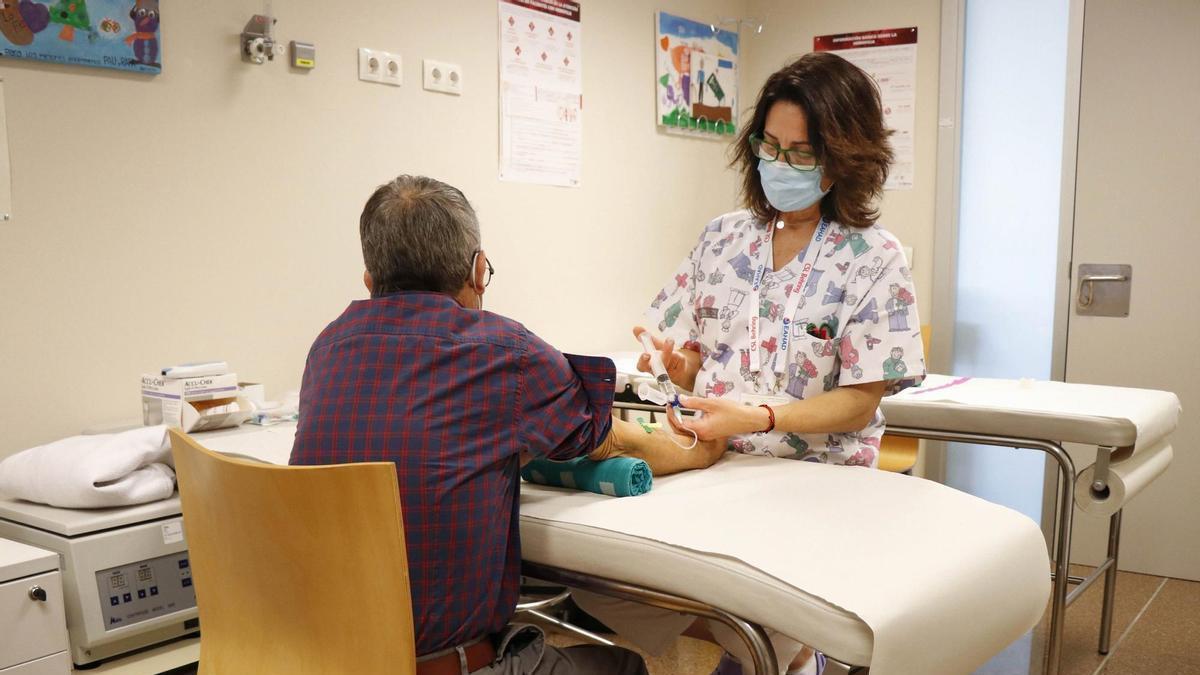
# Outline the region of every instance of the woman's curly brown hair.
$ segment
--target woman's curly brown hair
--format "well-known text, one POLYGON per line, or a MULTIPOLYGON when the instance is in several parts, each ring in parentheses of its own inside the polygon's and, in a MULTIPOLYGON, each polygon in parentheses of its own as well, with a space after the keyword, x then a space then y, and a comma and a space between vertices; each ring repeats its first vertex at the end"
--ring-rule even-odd
POLYGON ((844 59, 828 52, 813 52, 805 55, 771 75, 761 90, 750 123, 745 125, 738 137, 730 165, 743 173, 742 197, 746 206, 756 218, 764 222, 777 213, 766 198, 757 169, 758 161, 750 146, 750 136, 763 133, 768 112, 776 101, 788 101, 801 107, 807 119, 809 139, 825 176, 834 181, 831 190, 821 201, 821 212, 824 217, 850 227, 864 228, 873 225, 879 216, 875 201, 882 193, 893 154, 888 138, 892 132, 885 128, 879 93, 871 77, 844 59))

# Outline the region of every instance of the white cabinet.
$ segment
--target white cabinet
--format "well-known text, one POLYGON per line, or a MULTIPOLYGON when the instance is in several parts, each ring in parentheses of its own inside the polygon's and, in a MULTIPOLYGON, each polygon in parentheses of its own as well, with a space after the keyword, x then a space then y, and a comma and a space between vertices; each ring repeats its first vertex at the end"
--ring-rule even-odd
POLYGON ((57 554, 0 538, 0 637, 0 675, 49 675, 69 672, 71 667, 66 651, 68 646, 61 579, 57 554))

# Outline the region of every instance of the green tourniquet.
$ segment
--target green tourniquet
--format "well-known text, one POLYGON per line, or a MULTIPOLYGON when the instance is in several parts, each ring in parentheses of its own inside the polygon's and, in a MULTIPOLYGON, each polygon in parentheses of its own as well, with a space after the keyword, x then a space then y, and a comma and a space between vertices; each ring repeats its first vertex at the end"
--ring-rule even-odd
POLYGON ((620 497, 641 495, 649 491, 652 485, 652 472, 644 460, 627 457, 619 457, 597 462, 583 456, 566 462, 559 462, 542 459, 533 459, 521 469, 521 477, 530 483, 588 491, 598 494, 620 497))

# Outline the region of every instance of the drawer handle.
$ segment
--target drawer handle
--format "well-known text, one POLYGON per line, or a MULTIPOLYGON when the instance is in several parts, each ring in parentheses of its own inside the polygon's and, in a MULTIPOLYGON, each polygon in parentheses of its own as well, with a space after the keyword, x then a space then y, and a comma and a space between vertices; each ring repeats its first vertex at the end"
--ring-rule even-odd
POLYGON ((42 602, 47 602, 48 596, 45 590, 39 586, 36 585, 31 587, 28 593, 31 600, 42 602))

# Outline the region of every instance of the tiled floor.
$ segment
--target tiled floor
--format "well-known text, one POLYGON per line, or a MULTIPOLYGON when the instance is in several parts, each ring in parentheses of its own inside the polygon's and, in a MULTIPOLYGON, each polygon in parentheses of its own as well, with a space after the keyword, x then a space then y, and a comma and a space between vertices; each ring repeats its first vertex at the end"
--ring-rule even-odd
MULTIPOLYGON (((1106 656, 1097 653, 1102 592, 1099 582, 1066 611, 1061 675, 1200 675, 1200 583, 1124 572, 1118 575, 1110 654, 1106 656)), ((1049 620, 1048 611, 1040 625, 978 671, 975 675, 1041 675, 1049 620)), ((709 675, 721 653, 713 645, 681 637, 667 653, 646 659, 651 675, 709 675)), ((572 644, 577 640, 560 635, 552 635, 551 642, 561 645, 572 644)), ((1072 574, 1084 576, 1091 569, 1073 565, 1072 574)))

